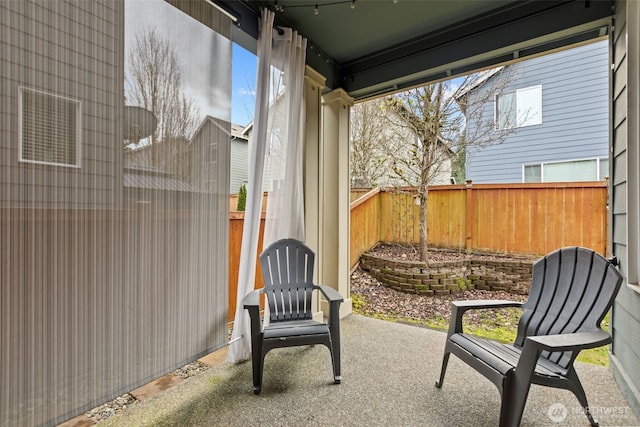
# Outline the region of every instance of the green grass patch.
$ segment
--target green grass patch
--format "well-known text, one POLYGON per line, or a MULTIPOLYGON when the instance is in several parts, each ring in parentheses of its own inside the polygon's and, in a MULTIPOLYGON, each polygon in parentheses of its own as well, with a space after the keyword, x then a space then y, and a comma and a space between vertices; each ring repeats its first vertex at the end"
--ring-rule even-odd
MULTIPOLYGON (((485 338, 507 343, 513 343, 517 334, 517 328, 521 310, 517 308, 509 308, 494 310, 482 310, 476 313, 475 317, 470 321, 467 315, 463 320, 463 325, 465 332, 485 338)), ((389 313, 385 314, 366 312, 366 301, 362 296, 354 295, 353 306, 356 313, 383 320, 425 326, 429 328, 444 331, 448 330, 449 319, 439 316, 429 319, 413 319, 389 313)), ((609 366, 608 351, 608 346, 582 351, 576 359, 581 362, 602 366, 609 366)), ((610 313, 608 313, 602 323, 602 329, 609 331, 610 313)))

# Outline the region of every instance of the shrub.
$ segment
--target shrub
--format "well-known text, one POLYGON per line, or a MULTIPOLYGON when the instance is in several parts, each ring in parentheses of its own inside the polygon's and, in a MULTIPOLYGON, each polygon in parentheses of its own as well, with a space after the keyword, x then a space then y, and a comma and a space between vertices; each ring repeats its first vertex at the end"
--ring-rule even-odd
POLYGON ((243 183, 241 185, 238 193, 237 206, 236 210, 239 211, 245 211, 246 205, 247 192, 246 185, 247 184, 243 183))

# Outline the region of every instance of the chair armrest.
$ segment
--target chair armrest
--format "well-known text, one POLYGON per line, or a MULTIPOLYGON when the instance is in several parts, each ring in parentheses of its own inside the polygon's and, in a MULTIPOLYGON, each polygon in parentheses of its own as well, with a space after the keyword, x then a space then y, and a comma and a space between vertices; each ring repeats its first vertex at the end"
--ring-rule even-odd
POLYGON ((328 286, 320 285, 316 285, 316 287, 323 295, 327 301, 331 303, 334 302, 343 302, 344 300, 343 296, 336 290, 328 286))
MULTIPOLYGON (((336 290, 330 287, 322 285, 315 285, 315 288, 318 289, 329 303, 328 323, 331 337, 332 347, 332 357, 339 361, 340 359, 340 324, 339 309, 340 305, 344 300, 343 296, 336 290)), ((338 377, 335 379, 339 382, 338 377)))
POLYGON ((260 296, 262 289, 258 289, 250 292, 244 297, 243 302, 243 306, 245 309, 249 309, 256 306, 259 307, 260 297, 260 296))
POLYGON ((248 310, 250 318, 250 324, 252 344, 252 348, 257 348, 259 347, 262 334, 262 320, 260 314, 260 296, 262 293, 262 289, 258 289, 250 292, 243 298, 243 307, 248 310))
POLYGON ((611 337, 606 331, 599 329, 594 331, 565 334, 541 336, 533 336, 527 337, 521 352, 513 377, 512 394, 514 401, 524 401, 528 393, 537 362, 542 351, 556 352, 565 351, 573 351, 598 347, 611 342, 611 337))
POLYGON ((582 332, 566 334, 539 336, 530 336, 526 338, 525 345, 526 347, 526 341, 531 341, 530 346, 537 348, 539 350, 545 350, 550 352, 571 351, 587 349, 599 347, 608 344, 612 341, 610 334, 601 329, 589 332, 582 332))
POLYGON ((449 326, 448 337, 454 334, 463 332, 462 323, 462 318, 465 312, 470 310, 515 307, 522 307, 523 303, 514 301, 504 300, 461 300, 459 301, 451 301, 452 311, 449 326))
POLYGON ((333 331, 338 330, 339 326, 339 308, 344 299, 340 293, 334 289, 330 287, 322 285, 315 285, 315 288, 319 290, 327 301, 329 302, 329 311, 328 316, 330 329, 333 331))

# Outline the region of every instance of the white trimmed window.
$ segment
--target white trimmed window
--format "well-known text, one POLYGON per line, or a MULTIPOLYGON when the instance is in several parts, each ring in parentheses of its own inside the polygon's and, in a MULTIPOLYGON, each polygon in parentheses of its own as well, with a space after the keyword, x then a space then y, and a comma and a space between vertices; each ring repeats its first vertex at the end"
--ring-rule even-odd
POLYGON ((496 96, 495 109, 495 129, 505 129, 535 125, 542 123, 542 86, 534 86, 521 89, 496 96))
POLYGON ((597 158, 595 159, 589 159, 566 161, 529 164, 523 165, 523 182, 562 182, 585 181, 595 181, 604 180, 609 174, 609 162, 608 158, 597 158))
POLYGON ((79 101, 64 97, 20 87, 19 94, 19 161, 25 162, 76 167, 80 167, 81 121, 81 105, 79 101))

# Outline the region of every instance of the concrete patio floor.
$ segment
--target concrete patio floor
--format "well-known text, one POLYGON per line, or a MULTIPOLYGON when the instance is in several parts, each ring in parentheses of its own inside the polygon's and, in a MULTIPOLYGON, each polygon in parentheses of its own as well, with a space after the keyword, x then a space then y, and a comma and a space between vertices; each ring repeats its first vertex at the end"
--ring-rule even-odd
MULTIPOLYGON (((220 364, 98 424, 102 426, 291 426, 498 426, 499 394, 494 385, 452 356, 443 389, 433 387, 439 373, 445 337, 443 332, 353 315, 341 321, 342 347, 342 384, 333 385, 329 351, 323 346, 290 348, 273 350, 266 357, 262 392, 259 396, 252 393, 251 363, 235 365, 220 364)), ((596 418, 602 426, 636 426, 640 424, 619 391, 608 368, 578 363, 576 367, 596 418)), ((573 395, 566 391, 533 386, 524 413, 522 426, 588 426, 587 420, 573 395)))

